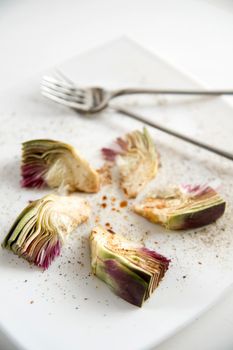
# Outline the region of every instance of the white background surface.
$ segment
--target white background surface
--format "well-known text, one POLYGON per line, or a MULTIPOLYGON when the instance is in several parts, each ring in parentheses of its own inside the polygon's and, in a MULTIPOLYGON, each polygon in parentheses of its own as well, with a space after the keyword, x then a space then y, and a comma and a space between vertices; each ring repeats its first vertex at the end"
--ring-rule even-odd
MULTIPOLYGON (((233 32, 233 2, 229 0, 190 1, 124 0, 92 0, 20 0, 0 0, 0 74, 1 80, 0 91, 8 88, 37 72, 62 61, 87 49, 124 34, 129 36, 180 67, 192 73, 211 87, 232 88, 233 84, 233 46, 232 42, 233 32)), ((198 348, 205 350, 226 349, 233 349, 233 318, 232 314, 233 304, 233 294, 229 293, 224 300, 213 308, 194 323, 159 347, 158 350, 179 349, 191 350, 198 348)), ((3 338, 0 344, 0 349, 5 350, 6 346, 3 338)))

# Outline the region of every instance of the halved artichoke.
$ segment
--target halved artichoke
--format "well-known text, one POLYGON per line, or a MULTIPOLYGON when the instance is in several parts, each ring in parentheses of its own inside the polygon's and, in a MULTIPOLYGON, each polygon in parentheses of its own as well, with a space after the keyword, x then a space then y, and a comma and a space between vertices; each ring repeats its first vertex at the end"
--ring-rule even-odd
POLYGON ((9 232, 2 243, 2 247, 10 250, 14 253, 32 263, 44 269, 47 269, 56 256, 60 255, 61 247, 67 235, 73 231, 78 225, 86 221, 90 215, 90 208, 87 202, 83 199, 76 196, 61 196, 50 194, 38 200, 34 201, 27 206, 16 219, 9 232))
POLYGON ((71 192, 75 191, 94 192, 98 192, 99 188, 99 174, 93 169, 91 167, 87 161, 80 156, 75 148, 70 145, 58 141, 42 139, 24 142, 22 145, 22 165, 21 169, 22 173, 22 181, 21 183, 23 187, 42 187, 46 185, 50 187, 50 188, 61 187, 71 192))
POLYGON ((222 216, 225 210, 226 203, 214 189, 207 185, 199 185, 195 186, 189 185, 184 185, 186 186, 173 187, 165 191, 160 191, 157 195, 153 195, 146 198, 139 204, 134 205, 134 211, 148 219, 154 223, 160 224, 171 230, 178 230, 195 228, 210 224, 222 216))
POLYGON ((122 236, 100 226, 96 226, 92 231, 90 236, 91 258, 91 262, 93 273, 109 285, 114 293, 134 305, 141 307, 144 301, 149 298, 152 293, 156 288, 163 277, 169 265, 170 260, 152 250, 145 248, 127 240, 122 236))
POLYGON ((135 198, 140 191, 144 188, 146 184, 156 176, 158 169, 158 154, 149 133, 145 127, 142 132, 137 130, 125 135, 124 139, 120 138, 116 139, 117 149, 102 148, 102 152, 106 160, 111 161, 117 160, 117 165, 119 166, 120 176, 120 184, 125 194, 130 198, 135 198))

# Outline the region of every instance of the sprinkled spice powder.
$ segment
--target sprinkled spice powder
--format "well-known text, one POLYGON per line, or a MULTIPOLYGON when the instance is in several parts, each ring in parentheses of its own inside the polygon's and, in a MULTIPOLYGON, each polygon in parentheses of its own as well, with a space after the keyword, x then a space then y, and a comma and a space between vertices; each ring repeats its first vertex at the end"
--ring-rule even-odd
POLYGON ((102 198, 102 200, 107 200, 107 196, 105 194, 102 198))
POLYGON ((120 203, 120 207, 123 208, 127 206, 128 202, 126 201, 121 201, 120 203))
POLYGON ((111 229, 107 229, 107 231, 113 234, 115 234, 115 232, 111 229))
POLYGON ((102 186, 108 185, 112 183, 112 179, 111 168, 112 167, 109 163, 105 163, 101 168, 97 170, 100 176, 100 181, 102 186))
POLYGON ((107 206, 107 204, 106 203, 102 203, 101 206, 102 208, 106 208, 107 206))

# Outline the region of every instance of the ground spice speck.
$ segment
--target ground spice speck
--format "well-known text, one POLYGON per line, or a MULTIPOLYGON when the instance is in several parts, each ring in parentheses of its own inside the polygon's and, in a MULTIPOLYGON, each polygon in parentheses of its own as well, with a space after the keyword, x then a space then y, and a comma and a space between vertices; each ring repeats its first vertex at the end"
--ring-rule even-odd
POLYGON ((128 202, 126 201, 121 201, 120 203, 120 207, 123 208, 127 206, 128 204, 128 202))

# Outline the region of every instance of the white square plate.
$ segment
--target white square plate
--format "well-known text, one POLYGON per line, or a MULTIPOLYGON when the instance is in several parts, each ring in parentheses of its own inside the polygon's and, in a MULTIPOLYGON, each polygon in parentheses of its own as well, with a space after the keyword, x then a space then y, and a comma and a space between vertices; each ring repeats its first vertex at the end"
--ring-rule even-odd
MULTIPOLYGON (((229 203, 225 215, 216 223, 204 228, 183 232, 168 232, 159 226, 150 223, 130 211, 131 200, 126 208, 118 208, 123 196, 116 184, 104 187, 98 195, 86 195, 92 204, 93 212, 91 220, 76 230, 62 250, 62 256, 56 259, 48 271, 43 272, 7 251, 0 250, 0 323, 2 328, 18 345, 27 350, 56 349, 107 349, 148 349, 156 345, 189 322, 215 302, 233 282, 233 237, 232 233, 233 167, 231 162, 149 128, 161 155, 162 166, 156 179, 143 191, 168 183, 200 183, 218 180, 221 184, 220 191, 229 203), (109 222, 115 230, 137 241, 143 240, 145 245, 172 259, 171 267, 159 287, 142 308, 134 307, 114 295, 105 284, 90 274, 90 260, 87 237, 98 218, 102 224, 109 222), (120 211, 112 211, 111 196, 118 198, 114 206, 120 211), (102 197, 107 194, 107 208, 101 208, 102 197)), ((85 117, 45 99, 40 95, 39 88, 41 76, 37 76, 0 97, 0 118, 1 122, 0 137, 1 152, 0 163, 0 223, 2 240, 14 219, 30 199, 38 198, 50 190, 27 190, 20 188, 20 143, 33 138, 52 138, 72 143, 96 167, 101 166, 100 148, 109 144, 116 137, 136 128, 142 128, 142 124, 108 109, 98 115, 85 117)), ((182 87, 198 87, 198 83, 157 57, 152 55, 128 39, 120 39, 64 63, 59 69, 81 85, 102 85, 110 88, 123 86, 182 87)), ((118 99, 122 104, 168 126, 233 152, 232 136, 233 132, 232 108, 221 98, 159 97, 142 98, 136 97, 118 99)))

